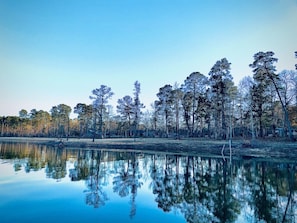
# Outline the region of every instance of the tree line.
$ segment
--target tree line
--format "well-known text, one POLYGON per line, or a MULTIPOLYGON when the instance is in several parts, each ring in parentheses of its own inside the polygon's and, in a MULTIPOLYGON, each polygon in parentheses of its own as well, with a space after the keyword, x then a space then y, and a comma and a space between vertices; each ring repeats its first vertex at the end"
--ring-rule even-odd
MULTIPOLYGON (((225 58, 217 61, 210 70, 207 76, 199 72, 193 72, 186 78, 182 84, 167 85, 161 86, 156 95, 158 99, 151 104, 151 109, 143 111, 145 107, 140 99, 141 85, 137 80, 134 84, 133 95, 127 95, 117 100, 116 114, 112 113, 113 108, 108 102, 114 94, 110 87, 102 85, 91 92, 92 104, 79 103, 73 108, 73 112, 77 114, 77 118, 70 119, 72 108, 64 104, 54 105, 49 112, 33 109, 29 112, 23 109, 19 112, 19 116, 0 116, 1 126, 1 136, 28 136, 51 137, 74 137, 95 138, 118 137, 207 137, 215 139, 225 139, 235 137, 251 138, 276 137, 287 137, 293 140, 297 123, 297 72, 293 70, 284 70, 279 73, 276 72, 275 64, 278 60, 271 51, 254 53, 254 61, 249 65, 254 76, 246 76, 235 86, 231 72, 231 63, 225 58)), ((297 59, 297 51, 294 55, 297 59)))

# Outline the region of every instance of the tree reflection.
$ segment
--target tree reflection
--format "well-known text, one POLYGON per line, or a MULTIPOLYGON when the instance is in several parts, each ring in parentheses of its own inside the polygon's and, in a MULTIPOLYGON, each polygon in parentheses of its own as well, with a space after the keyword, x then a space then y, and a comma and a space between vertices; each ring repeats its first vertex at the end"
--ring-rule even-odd
POLYGON ((296 205, 296 201, 294 201, 293 193, 294 189, 294 172, 292 171, 294 167, 292 168, 289 164, 287 167, 287 181, 288 179, 287 186, 287 190, 286 190, 288 195, 287 202, 284 214, 283 215, 282 222, 285 222, 290 220, 290 216, 293 216, 294 218, 294 210, 297 210, 292 208, 294 208, 293 205, 291 205, 291 208, 289 207, 290 205, 295 203, 296 205))
POLYGON ((85 151, 79 150, 77 154, 77 159, 74 165, 74 168, 69 170, 69 176, 72 181, 74 181, 87 180, 90 174, 91 168, 90 166, 88 154, 89 154, 88 151, 85 151))
POLYGON ((165 158, 165 167, 164 169, 162 164, 162 166, 159 170, 158 176, 157 176, 155 185, 157 186, 153 188, 153 193, 157 195, 156 200, 157 204, 158 202, 158 207, 160 207, 163 211, 168 212, 172 210, 170 209, 174 206, 173 191, 173 183, 172 185, 173 173, 171 163, 172 160, 170 156, 166 155, 165 158))
POLYGON ((111 189, 122 198, 129 198, 130 210, 129 214, 132 219, 136 214, 137 202, 137 194, 143 192, 142 185, 146 182, 157 206, 165 213, 170 212, 182 214, 188 223, 205 222, 287 222, 291 223, 296 222, 297 214, 297 167, 296 162, 270 162, 262 160, 234 160, 232 164, 219 158, 205 158, 196 156, 176 155, 163 153, 147 154, 132 152, 97 150, 83 150, 59 149, 42 146, 2 144, 0 148, 1 159, 13 160, 13 167, 15 171, 23 171, 27 172, 45 169, 46 176, 59 181, 67 176, 67 163, 71 157, 73 166, 69 170, 68 175, 71 181, 84 181, 86 186, 85 195, 85 203, 96 208, 102 207, 109 199, 108 193, 111 189))
POLYGON ((102 184, 104 178, 106 173, 105 172, 104 168, 102 168, 101 163, 101 151, 92 151, 91 154, 90 170, 90 174, 87 180, 86 179, 86 183, 88 190, 85 191, 86 195, 86 204, 92 206, 95 208, 105 205, 105 203, 108 199, 107 195, 103 189, 102 184))
POLYGON ((259 221, 263 220, 267 222, 294 222, 297 215, 296 208, 296 203, 293 198, 296 198, 296 165, 293 165, 292 169, 290 165, 282 164, 273 165, 270 163, 264 161, 259 163, 254 162, 249 166, 245 166, 251 168, 245 168, 246 172, 245 171, 246 178, 248 182, 248 187, 250 191, 249 202, 250 207, 254 212, 255 219, 259 221))
POLYGON ((29 151, 28 156, 28 160, 25 165, 25 170, 28 174, 31 171, 37 171, 45 167, 46 163, 47 162, 43 159, 41 159, 43 153, 46 148, 42 147, 44 146, 37 147, 39 146, 34 146, 32 150, 27 150, 29 151))
POLYGON ((220 218, 220 222, 234 222, 240 212, 240 206, 239 202, 235 196, 234 190, 232 187, 234 184, 232 176, 230 175, 231 173, 229 167, 227 170, 227 162, 225 161, 221 161, 216 163, 216 170, 215 179, 217 180, 216 185, 216 187, 214 199, 214 214, 219 220, 220 218))
POLYGON ((273 207, 277 206, 276 205, 276 202, 274 194, 274 190, 272 186, 268 180, 267 182, 267 178, 269 173, 267 171, 266 173, 266 168, 264 162, 263 162, 259 165, 257 173, 256 171, 255 174, 254 186, 252 192, 254 202, 255 210, 255 214, 259 219, 263 219, 267 222, 277 222, 276 215, 272 213, 274 212, 273 207))
MULTIPOLYGON (((210 181, 208 181, 208 174, 205 174, 206 164, 204 160, 197 159, 196 157, 186 157, 185 162, 184 183, 185 187, 184 192, 184 201, 182 211, 184 214, 187 222, 218 222, 218 218, 214 215, 213 210, 214 206, 214 202, 212 197, 213 189, 214 188, 210 181)), ((211 169, 208 170, 211 171, 211 169)))
POLYGON ((140 186, 143 184, 141 181, 142 174, 139 170, 139 163, 136 156, 136 153, 129 153, 128 158, 127 160, 122 160, 119 162, 118 171, 119 171, 113 178, 113 190, 114 192, 119 194, 119 196, 124 197, 128 196, 130 192, 131 193, 130 202, 131 207, 130 210, 130 215, 128 215, 132 218, 135 216, 136 212, 136 205, 135 201, 137 194, 137 190, 142 187, 140 186))
POLYGON ((58 148, 56 148, 48 151, 47 152, 47 164, 45 172, 47 177, 55 179, 58 181, 59 181, 67 175, 66 164, 67 160, 66 151, 58 148))

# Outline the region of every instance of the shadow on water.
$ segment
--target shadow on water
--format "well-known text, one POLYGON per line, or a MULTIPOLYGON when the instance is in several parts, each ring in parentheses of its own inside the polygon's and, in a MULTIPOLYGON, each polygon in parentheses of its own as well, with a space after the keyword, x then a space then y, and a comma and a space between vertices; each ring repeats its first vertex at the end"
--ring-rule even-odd
POLYGON ((72 182, 85 181, 84 197, 86 205, 99 209, 110 201, 105 189, 107 185, 111 185, 113 193, 120 197, 129 199, 129 215, 131 219, 136 215, 137 207, 136 197, 141 189, 145 184, 149 185, 150 193, 159 209, 165 213, 177 210, 184 218, 186 222, 288 222, 296 222, 297 216, 297 168, 296 161, 280 162, 265 160, 233 160, 232 164, 227 160, 216 158, 168 154, 156 152, 148 153, 114 150, 61 149, 27 144, 1 144, 0 151, 0 160, 13 160, 14 171, 19 171, 23 169, 28 173, 44 169, 47 177, 59 181, 64 178, 69 178, 72 182), (67 163, 71 160, 74 164, 71 169, 67 169, 67 163))

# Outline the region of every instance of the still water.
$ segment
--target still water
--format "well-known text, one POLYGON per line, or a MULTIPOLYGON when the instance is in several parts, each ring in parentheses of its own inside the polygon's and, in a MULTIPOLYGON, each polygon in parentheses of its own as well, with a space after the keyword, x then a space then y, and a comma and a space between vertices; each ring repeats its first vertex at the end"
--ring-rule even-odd
POLYGON ((153 152, 148 153, 116 150, 61 149, 51 147, 26 144, 2 144, 0 146, 0 222, 94 222, 139 222, 143 223, 174 222, 267 222, 297 222, 297 161, 291 161, 243 160, 235 159, 231 162, 220 158, 215 158, 186 155, 178 155, 153 152))

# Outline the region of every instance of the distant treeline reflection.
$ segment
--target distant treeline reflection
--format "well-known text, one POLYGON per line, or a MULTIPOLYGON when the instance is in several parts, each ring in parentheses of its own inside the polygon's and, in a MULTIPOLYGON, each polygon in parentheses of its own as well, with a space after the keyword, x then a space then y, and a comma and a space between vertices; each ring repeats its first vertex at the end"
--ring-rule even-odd
POLYGON ((296 162, 283 163, 254 160, 233 160, 232 164, 227 160, 193 156, 170 155, 163 153, 146 153, 104 150, 78 150, 50 148, 46 146, 23 144, 0 144, 0 158, 6 160, 13 160, 15 171, 23 169, 28 172, 44 169, 47 177, 59 180, 68 176, 73 181, 86 181, 85 198, 86 204, 98 208, 106 204, 109 200, 105 188, 107 184, 112 185, 113 192, 122 197, 129 197, 130 217, 134 216, 136 212, 136 202, 137 192, 141 189, 145 182, 149 183, 151 191, 159 208, 166 212, 173 210, 179 210, 188 222, 235 222, 244 212, 244 218, 252 221, 279 222, 295 222, 297 217, 297 198, 296 194, 297 186, 297 167, 296 162), (65 164, 70 160, 74 163, 74 167, 68 171, 65 164), (107 179, 112 179, 111 183, 107 179))

